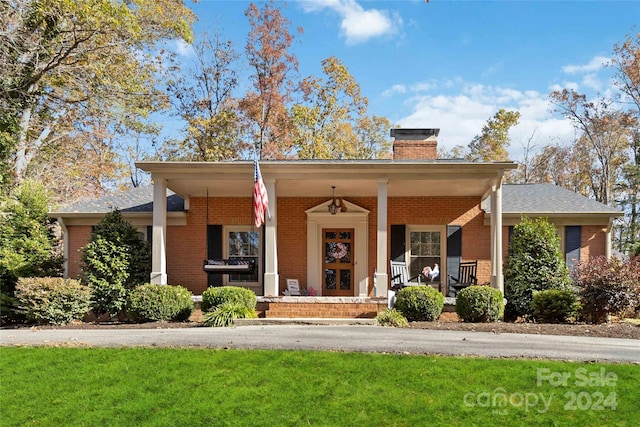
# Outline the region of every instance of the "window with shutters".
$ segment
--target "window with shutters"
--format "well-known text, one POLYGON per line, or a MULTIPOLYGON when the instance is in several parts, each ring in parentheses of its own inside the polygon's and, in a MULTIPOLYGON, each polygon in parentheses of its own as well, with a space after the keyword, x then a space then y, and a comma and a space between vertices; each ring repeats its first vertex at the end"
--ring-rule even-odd
POLYGON ((446 240, 446 231, 445 227, 437 226, 407 226, 407 233, 406 240, 407 244, 405 258, 408 263, 410 277, 414 277, 421 273, 424 267, 428 266, 433 269, 437 263, 440 271, 440 277, 435 278, 434 282, 439 282, 446 271, 444 254, 446 254, 445 246, 446 240))

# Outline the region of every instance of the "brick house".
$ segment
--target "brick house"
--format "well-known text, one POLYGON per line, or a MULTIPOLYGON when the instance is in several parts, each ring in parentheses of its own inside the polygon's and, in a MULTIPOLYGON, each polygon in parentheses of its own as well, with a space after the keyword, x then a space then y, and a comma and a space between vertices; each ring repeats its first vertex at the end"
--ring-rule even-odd
POLYGON ((66 276, 73 277, 80 272, 80 248, 89 241, 92 226, 115 207, 146 236, 153 246, 151 283, 184 285, 198 296, 209 286, 234 285, 254 289, 264 312, 276 317, 352 317, 373 315, 386 304, 390 260, 405 260, 413 277, 426 265, 440 264, 443 292, 447 292, 446 273, 456 276, 459 262, 478 260, 478 283, 488 283, 503 291, 502 264, 507 251, 510 229, 523 216, 548 218, 557 226, 567 262, 611 253, 611 225, 622 212, 550 184, 503 185, 503 175, 517 166, 511 162, 482 163, 436 159, 438 129, 393 129, 393 160, 322 160, 260 161, 260 167, 270 202, 265 224, 257 229, 253 224, 254 164, 247 161, 206 163, 200 162, 142 162, 136 166, 152 174, 153 185, 49 213, 59 220, 65 233, 66 276), (203 271, 204 259, 233 259, 238 257, 249 258, 257 263, 255 272, 247 274, 208 274, 203 271), (302 289, 314 290, 318 297, 283 297, 289 279, 296 279, 302 289), (286 306, 288 311, 276 311, 286 306))

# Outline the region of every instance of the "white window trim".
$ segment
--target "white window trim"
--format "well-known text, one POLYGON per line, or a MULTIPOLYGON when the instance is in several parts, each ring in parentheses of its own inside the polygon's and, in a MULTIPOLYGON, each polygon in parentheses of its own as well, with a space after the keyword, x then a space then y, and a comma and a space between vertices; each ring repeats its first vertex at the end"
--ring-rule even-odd
POLYGON ((439 266, 440 274, 439 281, 446 284, 446 274, 447 270, 446 261, 447 263, 446 250, 447 227, 438 225, 406 225, 405 248, 405 259, 407 263, 407 267, 410 272, 411 250, 411 241, 410 237, 412 232, 440 232, 441 239, 440 240, 440 254, 441 262, 439 266))
MULTIPOLYGON (((258 244, 258 263, 256 267, 258 272, 262 271, 263 258, 263 254, 261 250, 263 239, 262 228, 257 229, 249 225, 224 225, 222 232, 223 236, 222 237, 223 243, 222 251, 224 259, 229 259, 229 250, 228 246, 229 238, 229 232, 258 232, 259 243, 258 244)), ((223 275, 223 285, 228 286, 245 287, 253 290, 257 293, 262 291, 262 275, 258 273, 258 282, 230 282, 228 273, 223 275)))

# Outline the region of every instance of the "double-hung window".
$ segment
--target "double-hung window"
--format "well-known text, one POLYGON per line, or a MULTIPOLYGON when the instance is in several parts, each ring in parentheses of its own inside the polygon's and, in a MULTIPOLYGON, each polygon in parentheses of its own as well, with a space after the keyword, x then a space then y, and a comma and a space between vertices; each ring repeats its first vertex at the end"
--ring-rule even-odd
POLYGON ((249 274, 233 274, 225 275, 225 285, 241 286, 253 289, 257 294, 261 289, 261 285, 259 272, 261 264, 260 260, 261 236, 261 231, 250 226, 225 226, 223 238, 223 256, 233 262, 234 259, 251 260, 255 262, 256 268, 254 272, 249 274))
POLYGON ((421 273, 424 267, 428 266, 433 269, 437 263, 439 267, 440 276, 435 278, 435 282, 443 281, 442 276, 446 272, 445 263, 446 258, 445 256, 446 228, 441 226, 407 226, 407 236, 406 241, 409 242, 406 249, 406 259, 408 262, 410 277, 414 277, 421 273))

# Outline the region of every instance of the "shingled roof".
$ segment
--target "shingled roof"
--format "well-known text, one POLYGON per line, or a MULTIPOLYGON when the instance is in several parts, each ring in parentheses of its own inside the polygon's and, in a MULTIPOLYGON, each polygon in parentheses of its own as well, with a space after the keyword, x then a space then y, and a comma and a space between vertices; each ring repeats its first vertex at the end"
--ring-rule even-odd
MULTIPOLYGON (((614 208, 553 184, 504 184, 503 189, 503 214, 546 214, 550 215, 573 214, 599 214, 605 216, 623 216, 622 212, 614 208)), ((482 208, 486 212, 490 212, 490 200, 483 201, 482 208)))
MULTIPOLYGON (((124 213, 137 213, 152 212, 153 208, 153 186, 146 186, 118 192, 111 195, 100 198, 83 201, 59 209, 56 213, 107 213, 114 210, 118 210, 124 213)), ((179 212, 184 210, 184 199, 171 191, 167 191, 167 211, 172 212, 179 212)))
MULTIPOLYGON (((614 208, 552 184, 504 184, 503 189, 503 214, 544 214, 551 215, 574 214, 597 214, 607 216, 622 216, 622 212, 614 208)), ((119 192, 97 199, 93 199, 73 204, 60 209, 56 213, 106 213, 116 209, 122 212, 135 213, 152 212, 153 202, 153 186, 147 186, 119 192)), ((179 212, 184 210, 184 200, 178 195, 168 190, 167 203, 167 212, 179 212)), ((486 212, 490 213, 490 203, 488 199, 482 203, 482 209, 486 212)))

